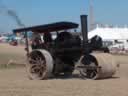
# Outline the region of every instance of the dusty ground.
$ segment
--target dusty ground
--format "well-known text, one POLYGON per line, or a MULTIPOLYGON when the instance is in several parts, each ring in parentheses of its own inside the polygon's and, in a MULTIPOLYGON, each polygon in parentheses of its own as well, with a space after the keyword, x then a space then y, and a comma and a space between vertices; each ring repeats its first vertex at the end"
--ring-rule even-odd
MULTIPOLYGON (((29 80, 27 77, 26 71, 24 67, 20 67, 12 68, 14 67, 4 68, 0 68, 0 96, 128 96, 128 91, 127 93, 128 87, 128 82, 127 84, 128 78, 128 56, 115 56, 115 57, 121 65, 119 70, 117 73, 113 78, 101 80, 84 80, 77 77, 75 77, 67 79, 55 79, 39 81, 35 80, 29 80)), ((14 59, 21 62, 25 60, 24 56, 25 54, 23 48, 25 47, 14 47, 6 45, 0 44, 0 63, 3 64, 7 63, 9 59, 14 59), (22 60, 20 59, 21 57, 22 59, 22 60)))
POLYGON ((4 64, 9 62, 10 61, 17 61, 19 64, 20 62, 23 63, 25 62, 25 53, 24 48, 26 47, 22 46, 11 46, 8 44, 0 44, 0 64, 4 64))

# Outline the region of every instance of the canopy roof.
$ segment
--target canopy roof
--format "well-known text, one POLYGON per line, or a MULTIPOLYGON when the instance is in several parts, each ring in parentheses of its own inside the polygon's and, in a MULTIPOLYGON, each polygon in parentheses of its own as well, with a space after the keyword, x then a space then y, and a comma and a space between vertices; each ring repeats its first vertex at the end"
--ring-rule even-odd
POLYGON ((35 26, 29 27, 18 29, 14 29, 13 31, 14 33, 19 32, 23 32, 30 31, 39 33, 52 32, 56 31, 65 30, 76 28, 78 28, 79 25, 75 23, 71 22, 57 22, 55 23, 54 23, 42 25, 35 26))

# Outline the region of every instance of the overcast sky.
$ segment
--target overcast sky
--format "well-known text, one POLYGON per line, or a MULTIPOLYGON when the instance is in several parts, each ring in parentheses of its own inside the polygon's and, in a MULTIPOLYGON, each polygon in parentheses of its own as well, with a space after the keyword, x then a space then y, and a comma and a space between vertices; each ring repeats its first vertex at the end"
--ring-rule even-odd
MULTIPOLYGON (((0 0, 0 6, 2 6, 4 5, 10 9, 15 11, 21 20, 25 25, 26 26, 30 26, 34 25, 45 24, 53 22, 62 21, 70 21, 80 23, 80 15, 83 14, 89 14, 89 0, 2 0, 2 1, 0 0)), ((123 25, 128 24, 128 4, 128 0, 93 0, 94 10, 94 14, 95 22, 106 24, 123 25)), ((19 28, 19 27, 13 18, 0 10, 0 31, 8 32, 15 28, 19 28)))

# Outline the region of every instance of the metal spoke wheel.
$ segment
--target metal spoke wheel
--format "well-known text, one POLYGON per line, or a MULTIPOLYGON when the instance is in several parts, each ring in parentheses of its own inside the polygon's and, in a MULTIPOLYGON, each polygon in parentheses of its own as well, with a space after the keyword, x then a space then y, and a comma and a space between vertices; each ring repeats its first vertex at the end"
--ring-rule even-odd
POLYGON ((28 75, 30 79, 34 79, 38 80, 47 79, 50 75, 52 71, 53 64, 52 63, 52 58, 48 52, 44 50, 40 51, 41 50, 36 51, 38 50, 33 50, 35 51, 32 51, 29 57, 27 67, 28 75))
POLYGON ((83 77, 81 78, 88 79, 96 79, 98 71, 98 67, 97 69, 98 66, 96 62, 95 58, 90 55, 88 56, 90 57, 81 57, 80 62, 80 66, 82 66, 84 67, 79 69, 80 75, 83 77), (86 66, 86 67, 85 68, 85 66, 86 66))
POLYGON ((30 63, 30 72, 33 76, 33 77, 37 78, 41 78, 45 77, 46 71, 46 62, 45 58, 37 56, 38 57, 32 58, 28 61, 33 63, 30 63), (34 59, 35 59, 35 60, 34 61, 34 59))
POLYGON ((91 70, 91 68, 87 69, 89 68, 84 68, 80 69, 80 73, 83 78, 94 79, 97 75, 97 69, 95 69, 92 67, 96 67, 95 63, 93 63, 88 66, 91 67, 93 68, 91 70))

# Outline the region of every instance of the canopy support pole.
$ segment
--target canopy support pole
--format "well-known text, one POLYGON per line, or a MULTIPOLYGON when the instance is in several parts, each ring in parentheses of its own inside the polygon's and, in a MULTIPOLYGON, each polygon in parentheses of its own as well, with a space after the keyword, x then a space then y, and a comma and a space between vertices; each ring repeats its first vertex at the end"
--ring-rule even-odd
POLYGON ((29 56, 29 50, 28 37, 27 32, 25 32, 25 36, 26 44, 25 43, 26 47, 27 48, 25 48, 27 52, 27 54, 26 54, 28 58, 29 56))

